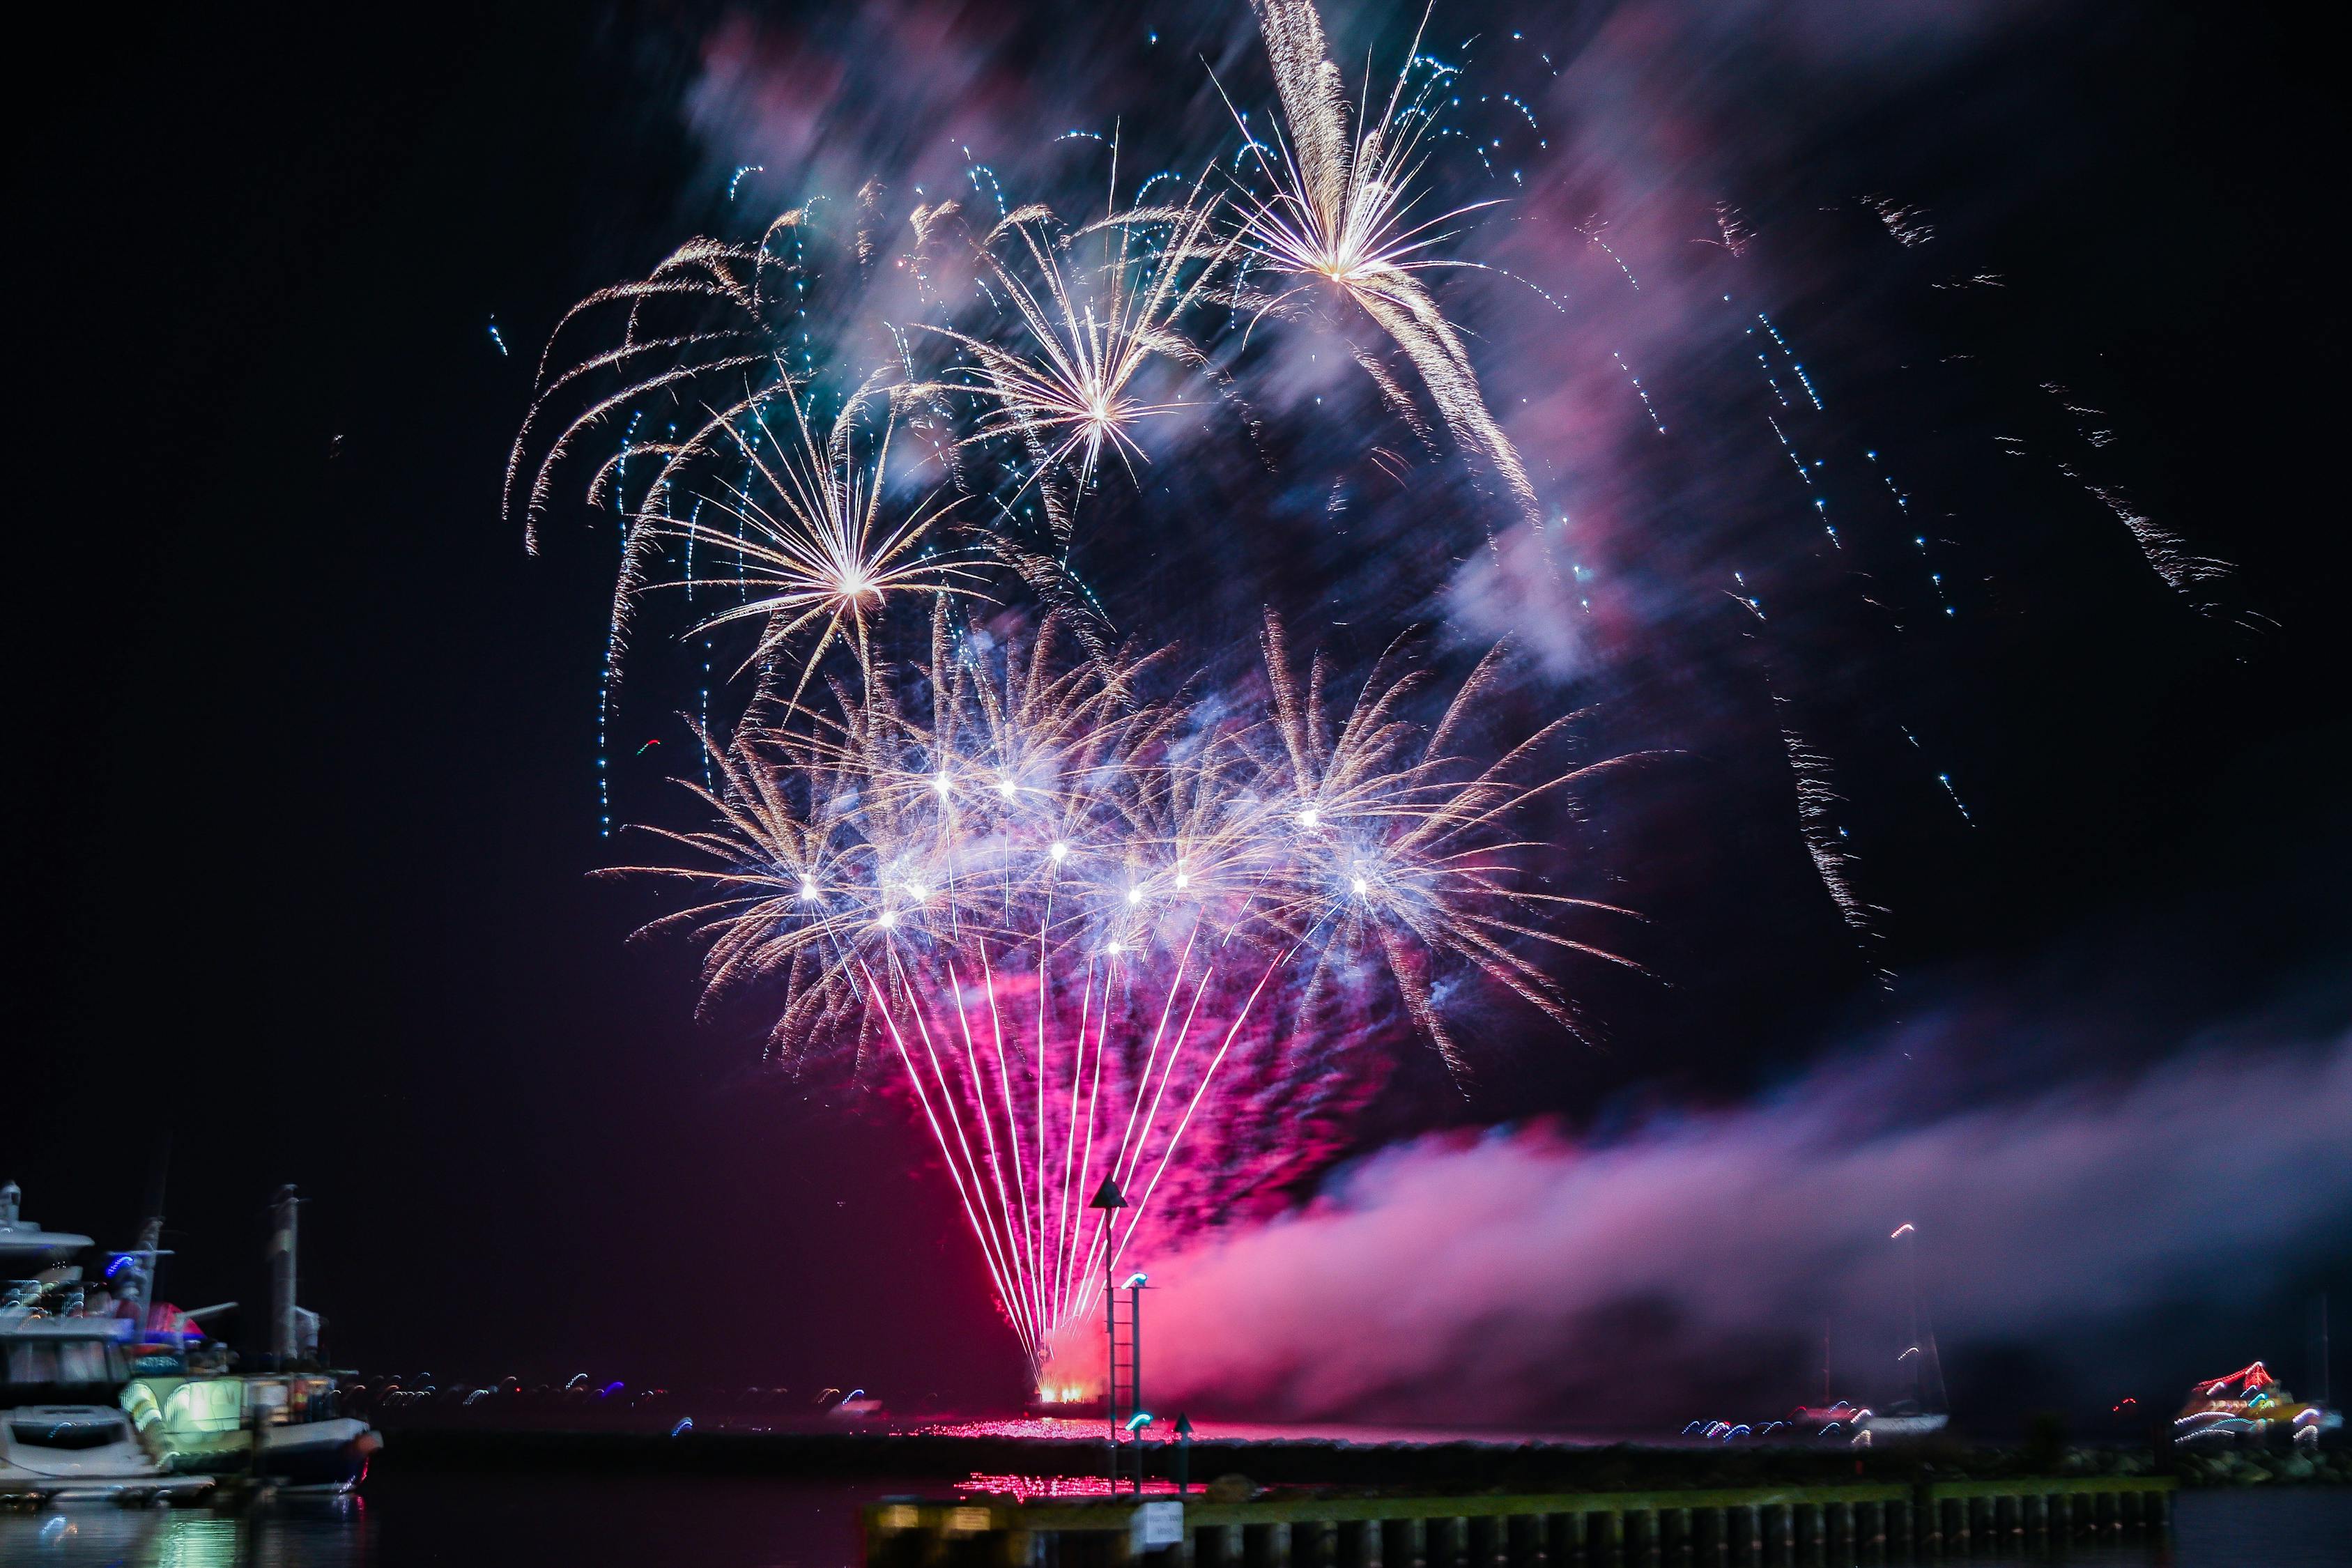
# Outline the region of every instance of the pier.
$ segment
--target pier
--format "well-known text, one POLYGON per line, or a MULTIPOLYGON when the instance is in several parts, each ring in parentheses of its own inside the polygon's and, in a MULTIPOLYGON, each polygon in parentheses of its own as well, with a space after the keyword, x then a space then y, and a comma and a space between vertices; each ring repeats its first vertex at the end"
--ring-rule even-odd
POLYGON ((2103 1476, 1638 1491, 1392 1497, 1289 1495, 1233 1503, 1167 1497, 1075 1501, 888 1501, 869 1506, 865 1516, 866 1563, 876 1568, 1019 1564, 1055 1568, 1136 1563, 1225 1568, 1532 1568, 1536 1564, 1622 1568, 1727 1568, 1742 1565, 1909 1562, 1966 1556, 1995 1548, 2041 1550, 2170 1528, 2172 1477, 2103 1476))

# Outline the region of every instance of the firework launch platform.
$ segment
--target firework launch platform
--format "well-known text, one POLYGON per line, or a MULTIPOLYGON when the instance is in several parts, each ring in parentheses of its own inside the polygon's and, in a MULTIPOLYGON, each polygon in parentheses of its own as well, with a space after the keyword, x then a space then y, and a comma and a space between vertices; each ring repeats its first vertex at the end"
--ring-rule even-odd
POLYGON ((1614 1492, 1392 1497, 1294 1494, 1233 1502, 1152 1496, 1079 1501, 883 1501, 866 1510, 866 1563, 874 1568, 1022 1564, 1048 1568, 1141 1563, 1229 1568, 1627 1568, 1653 1564, 1765 1565, 1927 1561, 2000 1547, 2032 1551, 2170 1529, 2173 1477, 2099 1476, 1614 1492))

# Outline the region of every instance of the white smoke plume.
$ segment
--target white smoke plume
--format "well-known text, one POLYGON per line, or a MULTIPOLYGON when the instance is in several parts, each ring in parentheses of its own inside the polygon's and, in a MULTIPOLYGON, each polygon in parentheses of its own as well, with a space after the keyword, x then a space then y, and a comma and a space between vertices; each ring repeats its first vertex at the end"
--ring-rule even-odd
MULTIPOLYGON (((1362 1163, 1304 1212, 1155 1267, 1154 1375, 1162 1388, 1229 1412, 1304 1418, 1400 1415, 1434 1422, 1630 1424, 1655 1433, 1715 1410, 1675 1404, 1790 1389, 1817 1397, 1823 1321, 1835 1322, 1840 1394, 1884 1400, 1909 1391, 1896 1360, 1908 1331, 1908 1292, 1897 1226, 1917 1226, 1922 1294, 1944 1345, 2078 1337, 2152 1305, 2258 1294, 2352 1232, 2352 1034, 2315 1047, 2190 1052, 2127 1079, 2083 1082, 1918 1120, 1888 1113, 1926 1063, 1895 1050, 1821 1070, 1769 1100, 1728 1111, 1657 1118, 1614 1140, 1580 1140, 1542 1126, 1402 1144, 1362 1163)), ((1786 1414, 1785 1404, 1731 1413, 1745 1419, 1786 1414)))

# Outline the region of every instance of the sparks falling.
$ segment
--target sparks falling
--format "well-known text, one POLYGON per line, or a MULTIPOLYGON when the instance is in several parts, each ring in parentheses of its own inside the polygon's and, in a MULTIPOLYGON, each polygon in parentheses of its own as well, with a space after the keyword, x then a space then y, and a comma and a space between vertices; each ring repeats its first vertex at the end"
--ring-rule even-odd
POLYGON ((679 858, 613 872, 684 881, 702 896, 645 929, 705 942, 706 1005, 760 992, 775 998, 771 1047, 793 1066, 878 1069, 910 1099, 946 1166, 1009 1323, 1042 1378, 1058 1334, 1098 1306, 1101 1274, 1160 1222, 1173 1193, 1283 1166, 1283 1150, 1239 1160, 1234 1064, 1280 1051, 1328 1010, 1333 973, 1382 971, 1456 1075, 1469 1070, 1439 1015, 1437 982, 1454 969, 1484 973, 1573 1030, 1574 1010, 1530 945, 1625 961, 1549 928, 1563 909, 1627 911, 1538 889, 1512 826, 1536 798, 1572 791, 1591 766, 1527 782, 1520 774, 1559 731, 1550 727, 1482 766, 1462 755, 1461 738, 1495 663, 1484 661, 1431 725, 1403 716, 1421 673, 1379 668, 1344 713, 1325 712, 1319 668, 1300 686, 1279 625, 1269 619, 1264 646, 1272 713, 1255 718, 1150 694, 1170 655, 1094 660, 1050 617, 1033 637, 992 643, 939 609, 928 661, 742 730, 720 752, 719 787, 684 784, 714 816, 700 831, 656 830, 679 858), (1105 1174, 1134 1197, 1116 1220, 1085 1207, 1105 1174))
MULTIPOLYGON (((1340 73, 1329 60, 1319 16, 1308 0, 1254 0, 1270 58, 1285 126, 1272 150, 1243 132, 1271 194, 1244 200, 1238 238, 1252 261, 1291 282, 1285 290, 1252 301, 1260 317, 1302 304, 1318 289, 1352 304, 1391 337, 1412 363, 1460 446, 1495 470, 1525 520, 1538 521, 1539 504, 1516 448, 1488 408, 1459 332, 1441 311, 1419 274, 1434 268, 1473 265, 1431 254, 1450 234, 1444 226, 1486 203, 1413 221, 1433 77, 1410 97, 1412 68, 1422 62, 1419 33, 1379 115, 1370 114, 1369 93, 1354 106, 1355 133, 1340 73)), ((1383 374, 1381 387, 1394 403, 1399 395, 1383 374)))

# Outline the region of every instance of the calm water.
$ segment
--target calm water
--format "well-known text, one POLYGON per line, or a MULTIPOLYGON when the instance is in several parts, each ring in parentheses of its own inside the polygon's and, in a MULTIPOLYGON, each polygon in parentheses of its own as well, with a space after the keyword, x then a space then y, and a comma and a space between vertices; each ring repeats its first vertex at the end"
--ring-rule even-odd
MULTIPOLYGON (((394 1476, 373 1479, 364 1497, 343 1506, 289 1509, 238 1520, 194 1512, 129 1512, 93 1507, 42 1516, 0 1516, 0 1563, 108 1568, 472 1568, 488 1564, 546 1563, 591 1568, 661 1568, 688 1563, 704 1568, 843 1568, 856 1562, 858 1506, 896 1488, 740 1479, 558 1476, 476 1479, 434 1475, 394 1476)), ((2352 1563, 2352 1491, 2332 1490, 2196 1492, 2180 1497, 2173 1543, 2070 1552, 2062 1560, 2076 1568, 2340 1568, 2352 1563)), ((1980 1568, 2053 1559, 1981 1556, 1967 1560, 1980 1568)))

